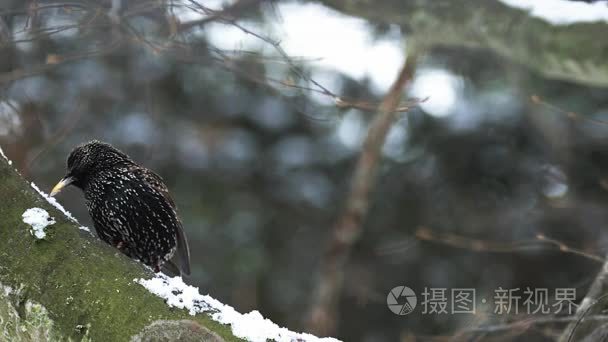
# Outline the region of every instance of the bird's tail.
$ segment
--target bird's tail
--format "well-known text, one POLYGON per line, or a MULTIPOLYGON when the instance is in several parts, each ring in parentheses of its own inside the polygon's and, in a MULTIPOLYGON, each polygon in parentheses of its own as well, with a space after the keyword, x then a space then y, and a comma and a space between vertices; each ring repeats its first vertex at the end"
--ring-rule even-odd
POLYGON ((182 276, 182 273, 180 269, 172 260, 168 260, 162 265, 161 269, 162 273, 172 277, 177 276, 182 276))

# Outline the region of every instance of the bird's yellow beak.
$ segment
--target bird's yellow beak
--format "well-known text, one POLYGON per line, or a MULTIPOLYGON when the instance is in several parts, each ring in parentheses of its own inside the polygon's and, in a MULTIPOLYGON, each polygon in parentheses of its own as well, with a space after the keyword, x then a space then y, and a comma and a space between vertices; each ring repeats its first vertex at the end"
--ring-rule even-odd
POLYGON ((64 177, 61 181, 56 184, 51 191, 50 196, 54 196, 60 192, 61 191, 67 186, 71 184, 74 180, 74 179, 75 178, 67 176, 69 177, 64 177))

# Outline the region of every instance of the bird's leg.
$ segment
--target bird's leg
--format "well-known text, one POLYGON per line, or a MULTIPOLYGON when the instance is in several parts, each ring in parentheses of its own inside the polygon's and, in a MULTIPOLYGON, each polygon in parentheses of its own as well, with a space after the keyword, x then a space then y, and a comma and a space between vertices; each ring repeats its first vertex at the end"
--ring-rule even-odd
POLYGON ((128 243, 120 239, 115 239, 114 241, 113 239, 112 246, 113 246, 118 250, 124 254, 130 257, 132 257, 130 248, 128 243))
POLYGON ((123 251, 121 250, 125 247, 126 243, 123 241, 118 241, 115 246, 117 249, 123 251))

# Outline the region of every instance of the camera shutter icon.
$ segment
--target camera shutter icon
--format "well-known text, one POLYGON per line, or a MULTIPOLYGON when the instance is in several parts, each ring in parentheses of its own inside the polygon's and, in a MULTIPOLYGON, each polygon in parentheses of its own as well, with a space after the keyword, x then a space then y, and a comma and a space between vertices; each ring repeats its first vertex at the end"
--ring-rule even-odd
POLYGON ((415 308, 417 304, 417 297, 413 290, 408 287, 404 286, 397 286, 390 291, 387 296, 387 305, 390 310, 394 313, 398 315, 406 315, 412 312, 415 308))

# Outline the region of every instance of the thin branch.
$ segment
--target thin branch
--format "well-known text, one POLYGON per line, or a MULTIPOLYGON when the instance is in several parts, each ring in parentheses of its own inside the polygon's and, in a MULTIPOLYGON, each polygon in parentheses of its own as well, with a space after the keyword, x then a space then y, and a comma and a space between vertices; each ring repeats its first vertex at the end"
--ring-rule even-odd
POLYGON ((82 110, 83 104, 80 100, 75 106, 73 110, 68 114, 66 119, 64 123, 50 138, 46 139, 45 144, 40 148, 26 161, 26 165, 25 170, 30 170, 32 166, 42 154, 49 150, 53 148, 59 143, 74 129, 82 115, 82 110))
POLYGON ((590 117, 572 111, 568 111, 561 108, 544 100, 538 95, 531 95, 530 100, 535 104, 541 105, 552 110, 564 115, 568 118, 574 120, 586 121, 598 124, 604 125, 608 125, 608 121, 590 118, 590 117))
POLYGON ((96 56, 99 56, 107 54, 113 51, 121 45, 121 40, 119 39, 102 48, 71 55, 47 55, 47 63, 31 66, 21 69, 17 69, 4 73, 0 73, 0 84, 10 82, 53 70, 59 65, 96 56))
POLYGON ((604 263, 606 259, 598 255, 594 254, 569 246, 563 242, 547 237, 543 234, 537 234, 535 239, 520 240, 512 242, 498 242, 469 238, 454 234, 438 234, 425 227, 420 227, 416 232, 416 237, 421 240, 444 244, 453 247, 466 249, 477 252, 506 253, 511 253, 526 250, 535 250, 542 249, 548 246, 557 246, 560 252, 581 256, 599 263, 604 263))
MULTIPOLYGON (((531 326, 545 324, 567 323, 576 322, 577 318, 573 316, 558 317, 551 316, 547 317, 534 317, 513 322, 493 325, 481 326, 477 326, 463 329, 464 331, 471 332, 487 332, 491 333, 516 329, 526 329, 531 326)), ((608 315, 596 315, 594 316, 590 316, 586 318, 587 320, 602 321, 608 321, 608 315)))
POLYGON ((600 305, 602 300, 608 296, 608 261, 606 261, 601 268, 587 293, 577 308, 575 315, 574 314, 575 321, 569 324, 559 337, 560 342, 566 342, 574 341, 574 338, 585 336, 585 333, 590 333, 594 331, 594 326, 586 326, 582 334, 574 336, 582 321, 587 319, 587 314, 603 312, 606 307, 606 304, 600 305))
POLYGON ((601 257, 601 256, 589 253, 582 250, 571 247, 560 241, 547 237, 543 234, 537 234, 537 239, 554 245, 558 247, 560 251, 565 253, 569 253, 582 256, 589 259, 602 263, 607 262, 606 258, 601 257))
POLYGON ((238 16, 246 10, 258 5, 262 2, 268 0, 241 0, 236 2, 229 6, 217 11, 211 9, 195 1, 190 0, 194 7, 199 9, 208 16, 200 19, 194 20, 179 24, 178 29, 179 32, 186 31, 194 27, 201 27, 211 22, 218 21, 226 21, 224 22, 234 21, 238 16))
POLYGON ((374 185, 382 148, 388 132, 396 116, 395 111, 398 106, 405 87, 413 74, 416 60, 415 56, 410 56, 406 61, 396 80, 380 105, 377 114, 372 121, 354 172, 350 189, 343 212, 331 230, 328 248, 321 262, 320 272, 312 300, 312 305, 307 324, 309 329, 321 335, 332 334, 335 330, 335 320, 337 316, 337 303, 341 291, 344 275, 344 269, 353 246, 362 232, 362 224, 369 208, 369 195, 374 185))
MULTIPOLYGON (((77 8, 84 11, 85 15, 89 16, 82 23, 40 28, 28 32, 29 37, 7 42, 13 44, 33 41, 37 39, 46 38, 65 31, 77 29, 100 29, 117 23, 124 29, 119 32, 123 35, 122 40, 130 40, 139 44, 157 54, 163 53, 172 55, 182 61, 188 59, 192 62, 202 63, 210 60, 225 69, 253 82, 263 85, 281 96, 285 96, 276 86, 311 92, 330 97, 337 109, 356 109, 367 112, 374 112, 380 103, 350 98, 336 94, 309 76, 295 62, 294 57, 290 56, 282 49, 280 42, 253 31, 237 22, 236 13, 267 0, 242 0, 222 10, 213 10, 195 1, 190 0, 188 5, 169 3, 163 5, 153 1, 141 3, 124 11, 121 15, 122 20, 106 21, 101 20, 101 16, 109 16, 103 7, 96 6, 86 7, 81 4, 77 8), (172 39, 156 43, 137 30, 124 19, 145 13, 152 8, 166 7, 170 9, 174 7, 186 7, 193 11, 212 16, 213 20, 217 20, 236 27, 245 34, 252 36, 271 46, 278 56, 263 56, 262 54, 243 51, 239 53, 255 57, 259 63, 278 62, 286 64, 291 72, 305 83, 296 82, 272 78, 262 74, 256 74, 239 66, 233 51, 224 51, 208 46, 209 51, 216 54, 217 58, 209 55, 201 56, 192 56, 179 52, 190 51, 192 46, 172 39)), ((66 57, 55 54, 49 54, 45 64, 14 70, 0 75, 0 84, 50 71, 56 66, 65 62, 102 55, 112 51, 111 47, 66 57)), ((43 10, 77 7, 72 3, 62 3, 60 4, 37 5, 32 9, 37 13, 43 10)), ((395 108, 395 112, 405 112, 422 100, 414 99, 400 104, 395 108)), ((25 13, 31 12, 32 8, 22 10, 25 13)), ((174 33, 170 37, 175 37, 178 33, 174 33)))

